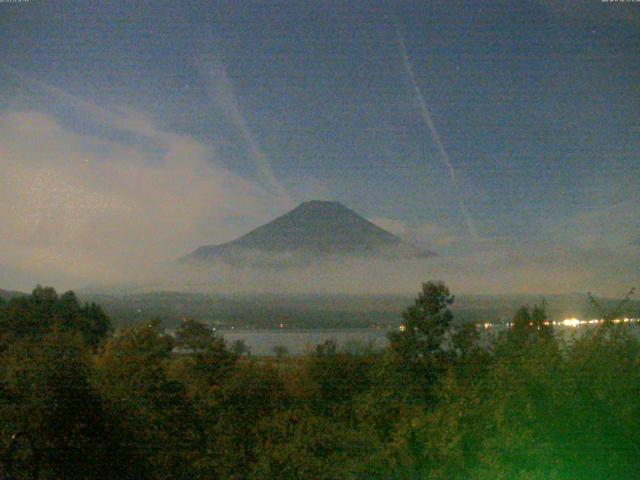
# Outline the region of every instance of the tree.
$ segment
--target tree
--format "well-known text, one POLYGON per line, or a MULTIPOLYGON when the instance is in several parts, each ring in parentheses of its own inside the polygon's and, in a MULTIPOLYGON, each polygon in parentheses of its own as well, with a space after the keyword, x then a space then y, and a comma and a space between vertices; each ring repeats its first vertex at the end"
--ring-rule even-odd
POLYGON ((233 343, 231 347, 231 351, 237 356, 240 357, 245 354, 249 357, 251 354, 250 348, 247 346, 246 341, 241 339, 236 339, 233 343))
POLYGON ((531 317, 528 306, 521 306, 517 311, 512 320, 512 327, 514 332, 527 332, 531 330, 531 324, 532 326, 531 317))
POLYGON ((449 308, 454 299, 446 285, 442 282, 430 281, 422 285, 422 289, 412 306, 408 306, 402 314, 403 324, 399 332, 391 332, 388 336, 390 343, 390 350, 396 360, 396 364, 405 375, 409 375, 409 379, 425 396, 437 379, 445 370, 450 358, 453 353, 451 348, 446 346, 446 336, 449 331, 453 316, 449 308))
POLYGON ((39 338, 55 330, 73 333, 80 333, 86 344, 95 350, 101 344, 111 330, 111 322, 109 318, 100 307, 94 304, 86 304, 82 309, 74 292, 69 291, 59 296, 53 288, 38 285, 29 296, 16 297, 10 300, 0 319, 0 335, 6 342, 26 338, 39 338))
POLYGON ((396 351, 406 361, 410 363, 417 362, 424 358, 439 355, 442 351, 444 336, 450 326, 453 316, 449 308, 454 299, 449 290, 443 282, 429 282, 423 284, 422 289, 415 301, 414 305, 409 306, 402 314, 403 321, 403 329, 399 332, 394 332, 389 335, 392 350, 396 351))
POLYGON ((294 480, 298 479, 385 478, 392 478, 390 474, 382 476, 380 471, 368 465, 380 449, 381 445, 377 443, 367 428, 357 428, 335 421, 333 417, 316 416, 311 412, 294 408, 272 416, 262 425, 254 469, 248 478, 257 479, 270 479, 294 480))
POLYGON ((4 298, 0 296, 0 348, 5 343, 8 333, 6 327, 6 316, 7 302, 4 298))
POLYGON ((83 337, 88 345, 95 349, 99 346, 103 344, 108 335, 112 330, 111 320, 104 312, 100 306, 94 303, 85 304, 80 313, 86 320, 86 325, 83 331, 83 337))
POLYGON ((90 357, 80 335, 76 333, 54 332, 37 339, 25 338, 11 343, 0 358, 0 377, 4 385, 0 407, 0 432, 3 440, 18 432, 25 432, 31 440, 34 460, 39 462, 41 473, 47 478, 120 478, 116 466, 121 458, 116 452, 108 429, 101 399, 90 383, 90 357))
POLYGON ((289 354, 289 352, 286 346, 281 345, 277 345, 273 347, 273 351, 275 355, 278 360, 281 360, 289 354))
POLYGON ((218 389, 214 389, 203 413, 204 425, 203 445, 208 457, 203 463, 207 463, 211 466, 208 472, 199 474, 199 478, 247 478, 247 474, 256 458, 256 449, 260 436, 259 425, 272 418, 287 406, 287 397, 282 379, 275 368, 257 365, 252 361, 237 364, 232 374, 218 389))
POLYGON ((353 398, 367 389, 369 386, 372 361, 371 357, 355 355, 348 353, 335 351, 335 341, 329 340, 323 344, 317 346, 326 348, 318 348, 314 354, 310 355, 304 365, 303 375, 309 380, 307 388, 311 394, 309 399, 311 406, 316 412, 342 418, 348 418, 352 416, 353 406, 353 398))
POLYGON ((191 353, 183 360, 182 367, 190 380, 189 384, 196 384, 196 391, 204 393, 207 387, 221 384, 230 374, 237 359, 237 355, 227 350, 223 339, 215 334, 212 329, 205 324, 191 319, 186 319, 181 324, 176 333, 176 344, 192 349, 191 353))
POLYGON ((181 346, 185 346, 194 349, 204 348, 212 344, 216 339, 215 335, 212 329, 205 324, 192 319, 184 319, 177 330, 175 336, 177 344, 181 346))
POLYGON ((606 324, 611 324, 613 320, 621 318, 625 309, 631 301, 631 297, 635 294, 635 288, 631 288, 623 298, 614 307, 609 309, 605 308, 597 298, 589 292, 588 297, 590 303, 593 309, 596 311, 600 318, 604 320, 606 324))
POLYGON ((107 411, 109 420, 115 426, 119 435, 118 442, 135 460, 135 464, 144 465, 142 478, 168 478, 181 479, 194 478, 193 459, 197 452, 193 447, 202 441, 197 432, 195 413, 183 383, 170 377, 167 370, 174 345, 173 339, 163 333, 158 321, 151 321, 123 331, 109 340, 96 360, 96 384, 109 407, 107 411))
POLYGON ((547 317, 546 310, 546 302, 543 300, 541 304, 535 306, 531 309, 527 306, 520 307, 514 316, 512 322, 512 327, 507 336, 509 340, 517 345, 538 340, 544 340, 548 341, 553 339, 553 328, 547 317))
POLYGON ((323 342, 316 345, 315 352, 316 357, 326 357, 335 356, 337 352, 337 342, 332 338, 326 340, 323 342))

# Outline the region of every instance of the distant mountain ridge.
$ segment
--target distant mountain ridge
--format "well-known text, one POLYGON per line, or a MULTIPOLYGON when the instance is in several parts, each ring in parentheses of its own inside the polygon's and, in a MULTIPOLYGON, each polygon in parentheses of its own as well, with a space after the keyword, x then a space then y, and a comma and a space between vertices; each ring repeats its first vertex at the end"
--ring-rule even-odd
POLYGON ((395 235, 379 227, 338 202, 313 200, 301 204, 291 211, 251 231, 235 240, 223 244, 202 246, 179 260, 190 263, 205 263, 211 261, 221 260, 231 263, 247 259, 252 255, 269 254, 320 257, 327 255, 382 256, 426 258, 435 255, 433 252, 421 249, 404 241, 395 235))
MULTIPOLYGON (((233 326, 243 328, 279 328, 280 323, 286 324, 288 328, 369 328, 374 325, 386 328, 395 328, 402 321, 401 312, 415 300, 413 293, 401 294, 358 295, 340 294, 271 294, 255 293, 233 294, 214 294, 162 291, 122 294, 78 294, 81 302, 96 302, 112 317, 116 325, 121 326, 141 321, 147 318, 159 318, 165 326, 176 327, 184 317, 219 325, 233 326)), ((452 306, 455 323, 476 322, 498 322, 511 320, 520 306, 540 304, 546 298, 549 319, 556 321, 574 317, 585 319, 597 318, 599 314, 593 307, 586 294, 561 294, 553 295, 531 294, 504 294, 498 295, 458 294, 452 306)), ((640 301, 634 300, 625 307, 623 315, 635 318, 640 314, 640 301)), ((620 299, 598 297, 597 299, 607 311, 619 304, 620 299)))
POLYGON ((28 294, 22 292, 9 290, 0 289, 0 298, 4 299, 5 300, 9 300, 13 298, 27 295, 28 294))

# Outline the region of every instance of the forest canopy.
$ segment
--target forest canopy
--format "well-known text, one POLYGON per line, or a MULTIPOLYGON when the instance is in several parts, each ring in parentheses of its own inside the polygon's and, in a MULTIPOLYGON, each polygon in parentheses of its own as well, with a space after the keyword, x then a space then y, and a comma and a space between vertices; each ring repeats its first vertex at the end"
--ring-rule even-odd
POLYGON ((53 288, 39 286, 29 295, 0 302, 0 465, 6 478, 190 479, 194 478, 355 479, 554 479, 633 478, 640 469, 640 406, 640 343, 633 326, 607 322, 567 339, 553 332, 543 305, 524 306, 513 314, 513 327, 501 333, 488 333, 472 324, 456 325, 451 307, 456 299, 442 282, 428 282, 401 314, 404 330, 391 332, 386 350, 342 348, 328 340, 301 358, 279 351, 269 358, 252 358, 228 344, 207 325, 187 318, 173 336, 167 335, 159 322, 150 320, 114 332, 109 317, 95 304, 81 305, 73 291, 58 295, 53 288))

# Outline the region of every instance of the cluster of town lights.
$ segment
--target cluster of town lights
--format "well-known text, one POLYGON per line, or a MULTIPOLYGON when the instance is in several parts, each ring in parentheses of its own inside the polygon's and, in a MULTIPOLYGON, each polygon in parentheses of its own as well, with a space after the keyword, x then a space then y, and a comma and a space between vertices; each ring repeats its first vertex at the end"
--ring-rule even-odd
MULTIPOLYGON (((569 327, 573 328, 585 325, 596 325, 604 323, 604 319, 581 320, 576 318, 569 318, 559 321, 546 321, 542 323, 547 326, 554 325, 552 326, 569 327)), ((513 326, 513 322, 509 322, 497 324, 487 322, 482 324, 485 329, 489 329, 491 328, 505 326, 509 328, 513 326)), ((640 322, 640 319, 636 318, 628 318, 627 317, 620 319, 614 319, 610 321, 615 324, 624 323, 636 323, 640 322)), ((529 324, 533 327, 533 322, 529 324)))
MULTIPOLYGON (((607 320, 602 319, 582 320, 575 318, 569 318, 559 321, 547 321, 543 322, 544 325, 549 326, 569 327, 574 328, 585 325, 598 325, 603 323, 607 320)), ((514 326, 513 322, 499 323, 495 323, 485 322, 478 325, 486 329, 489 329, 499 327, 503 327, 510 328, 514 326)), ((640 323, 640 318, 629 318, 625 317, 625 318, 611 320, 612 323, 617 324, 621 323, 625 324, 640 323)), ((398 328, 402 332, 406 331, 406 326, 402 323, 398 328)), ((533 322, 529 324, 533 327, 533 322)))

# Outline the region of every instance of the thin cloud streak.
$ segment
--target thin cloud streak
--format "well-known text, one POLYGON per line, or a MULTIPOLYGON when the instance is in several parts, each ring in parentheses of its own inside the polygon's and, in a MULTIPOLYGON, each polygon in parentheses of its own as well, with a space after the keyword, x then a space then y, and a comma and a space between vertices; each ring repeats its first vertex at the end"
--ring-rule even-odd
POLYGON ((403 37, 396 23, 394 22, 395 30, 404 67, 411 84, 415 98, 417 102, 421 116, 428 128, 430 132, 432 139, 436 145, 441 158, 448 170, 452 184, 458 196, 458 202, 467 227, 474 241, 480 240, 470 215, 460 194, 455 170, 449 156, 444 147, 434 123, 424 98, 416 80, 412 65, 408 55, 403 37))
POLYGON ((266 181, 276 194, 286 199, 290 199, 289 195, 277 180, 267 156, 256 140, 242 113, 234 91, 234 87, 229 77, 225 66, 217 54, 211 53, 199 57, 196 63, 199 72, 206 83, 206 93, 213 101, 218 103, 230 120, 233 126, 239 131, 251 157, 254 161, 257 169, 262 178, 266 181))

